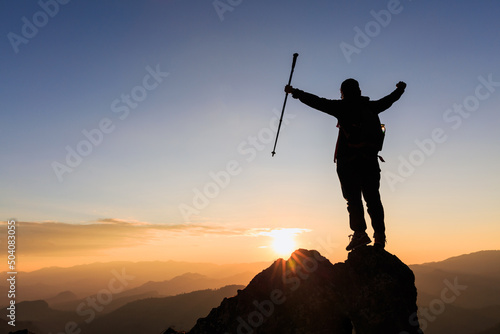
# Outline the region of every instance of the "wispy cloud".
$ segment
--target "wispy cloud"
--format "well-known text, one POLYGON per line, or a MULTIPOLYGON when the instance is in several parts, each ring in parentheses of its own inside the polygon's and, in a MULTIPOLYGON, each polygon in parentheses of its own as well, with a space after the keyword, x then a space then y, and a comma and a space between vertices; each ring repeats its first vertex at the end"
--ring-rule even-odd
MULTIPOLYGON (((84 252, 89 255, 96 254, 106 249, 127 248, 147 244, 160 239, 177 236, 189 237, 194 236, 224 236, 228 237, 239 236, 255 237, 271 235, 273 228, 243 228, 218 224, 156 224, 145 222, 112 218, 103 218, 92 222, 79 224, 72 224, 61 222, 17 222, 17 241, 18 251, 22 254, 33 256, 65 256, 84 252)), ((0 222, 0 237, 4 240, 7 229, 5 222, 0 222)), ((307 229, 293 229, 295 234, 302 233, 307 229)))
POLYGON ((288 234, 286 235, 294 236, 305 232, 309 232, 313 230, 310 229, 302 228, 280 228, 276 229, 260 229, 256 231, 257 235, 261 235, 265 236, 274 237, 278 234, 288 234))

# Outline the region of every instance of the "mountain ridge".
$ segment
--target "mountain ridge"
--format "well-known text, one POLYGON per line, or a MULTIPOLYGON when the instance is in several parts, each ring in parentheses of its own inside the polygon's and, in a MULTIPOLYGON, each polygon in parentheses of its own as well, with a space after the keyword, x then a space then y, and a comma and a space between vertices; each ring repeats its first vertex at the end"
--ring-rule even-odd
MULTIPOLYGON (((273 333, 288 334, 294 333, 313 334, 328 333, 351 334, 354 326, 357 334, 400 333, 419 333, 416 301, 417 297, 413 274, 409 268, 395 256, 378 247, 364 246, 349 252, 346 262, 333 264, 316 251, 301 249, 295 251, 287 261, 280 259, 254 277, 250 283, 234 297, 226 298, 204 318, 200 318, 188 334, 235 333, 253 333, 258 334, 273 333)), ((167 333, 175 332, 171 328, 167 333)))
MULTIPOLYGON (((415 285, 418 290, 418 297, 417 302, 419 309, 427 310, 428 316, 419 317, 423 324, 422 328, 426 334, 443 333, 452 332, 456 334, 497 334, 494 329, 499 327, 496 319, 500 319, 500 303, 491 305, 492 301, 500 300, 500 285, 496 279, 489 278, 486 271, 480 271, 480 275, 475 272, 468 271, 467 265, 473 257, 478 256, 474 261, 479 262, 486 268, 498 266, 497 258, 492 258, 487 254, 499 254, 500 251, 483 251, 455 256, 439 262, 431 262, 430 266, 426 264, 408 266, 415 274, 415 285), (451 303, 445 303, 442 310, 436 308, 436 302, 440 301, 442 291, 446 286, 443 281, 447 279, 450 283, 454 282, 455 277, 457 277, 457 284, 469 286, 451 303), (442 267, 440 263, 449 259, 459 263, 453 265, 459 268, 462 272, 445 271, 451 268, 446 265, 442 267), (477 304, 477 309, 469 308, 477 304), (461 319, 459 323, 453 319, 461 319), (485 282, 491 285, 484 286, 485 282), (486 255, 483 261, 482 255, 486 255), (432 313, 436 310, 440 312, 432 313)), ((112 312, 116 312, 121 307, 133 302, 134 300, 121 299, 121 295, 114 295, 114 303, 106 305, 105 311, 96 314, 96 321, 112 312), (116 300, 118 307, 113 306, 116 300)), ((38 331, 37 322, 29 316, 18 322, 17 328, 28 328, 33 332, 39 334, 48 331, 38 331)), ((194 327, 195 320, 191 326, 185 322, 181 324, 173 320, 162 324, 164 329, 171 325, 175 328, 185 330, 194 327)), ((132 298, 139 298, 145 300, 152 300, 150 295, 137 295, 132 298)), ((48 312, 48 319, 64 319, 48 312)), ((70 308, 71 314, 75 318, 75 304, 70 308)), ((124 296, 134 290, 132 288, 124 291, 124 296)), ((68 291, 65 286, 60 286, 61 291, 68 291)), ((200 314, 200 318, 209 314, 209 308, 205 314, 200 314)), ((268 266, 262 265, 257 274, 268 266)), ((212 306, 215 307, 220 304, 220 300, 212 306)), ((24 313, 21 306, 18 312, 24 313)), ((0 321, 0 329, 4 324, 0 321)), ((158 334, 159 331, 150 333, 158 334)), ((59 313, 62 317, 65 313, 59 313)), ((4 328, 9 329, 7 324, 4 328)), ((60 327, 58 332, 64 327, 60 327)), ((152 283, 156 282, 148 280, 152 283)))
POLYGON ((462 272, 462 268, 467 268, 469 272, 471 269, 478 274, 483 273, 491 274, 492 273, 500 274, 500 254, 500 250, 484 250, 450 257, 441 261, 425 262, 427 263, 408 265, 411 267, 415 267, 419 266, 432 268, 436 268, 444 270, 450 270, 458 272, 462 272), (491 264, 497 264, 496 266, 491 264))

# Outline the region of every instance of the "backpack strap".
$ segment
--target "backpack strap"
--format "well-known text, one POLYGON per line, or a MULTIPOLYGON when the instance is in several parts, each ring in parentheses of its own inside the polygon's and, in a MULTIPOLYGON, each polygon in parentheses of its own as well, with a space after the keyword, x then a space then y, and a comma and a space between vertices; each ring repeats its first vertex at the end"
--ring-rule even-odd
POLYGON ((337 161, 337 154, 339 142, 340 136, 340 130, 341 132, 339 123, 338 121, 336 127, 339 128, 339 132, 335 148, 334 157, 334 163, 338 162, 337 161))

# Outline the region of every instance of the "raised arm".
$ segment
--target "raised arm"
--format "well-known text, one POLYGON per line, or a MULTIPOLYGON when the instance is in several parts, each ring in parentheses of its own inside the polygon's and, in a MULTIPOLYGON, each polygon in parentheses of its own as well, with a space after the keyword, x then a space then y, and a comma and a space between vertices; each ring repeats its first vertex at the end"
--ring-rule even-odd
POLYGON ((392 106, 392 104, 398 100, 402 95, 404 92, 406 87, 406 83, 401 81, 396 84, 397 88, 390 94, 386 96, 381 99, 374 101, 370 102, 372 107, 375 112, 379 113, 387 109, 392 106))
POLYGON ((313 94, 311 94, 295 88, 289 85, 285 86, 285 93, 291 93, 293 98, 298 99, 303 103, 310 107, 326 113, 332 116, 337 117, 338 111, 338 105, 339 100, 332 100, 324 98, 319 97, 313 94))

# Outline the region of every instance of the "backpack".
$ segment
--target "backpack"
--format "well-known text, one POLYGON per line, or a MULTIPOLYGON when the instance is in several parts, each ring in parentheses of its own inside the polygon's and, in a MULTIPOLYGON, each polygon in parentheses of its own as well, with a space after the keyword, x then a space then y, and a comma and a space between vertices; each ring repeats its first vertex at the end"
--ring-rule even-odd
MULTIPOLYGON (((339 134, 339 138, 342 132, 347 141, 347 145, 350 149, 357 150, 361 153, 370 152, 377 153, 382 150, 384 138, 385 138, 385 125, 381 123, 378 114, 366 109, 362 109, 358 114, 356 118, 342 124, 343 125, 337 124, 340 130, 339 134)), ((335 153, 335 161, 336 159, 336 152, 335 153)))

